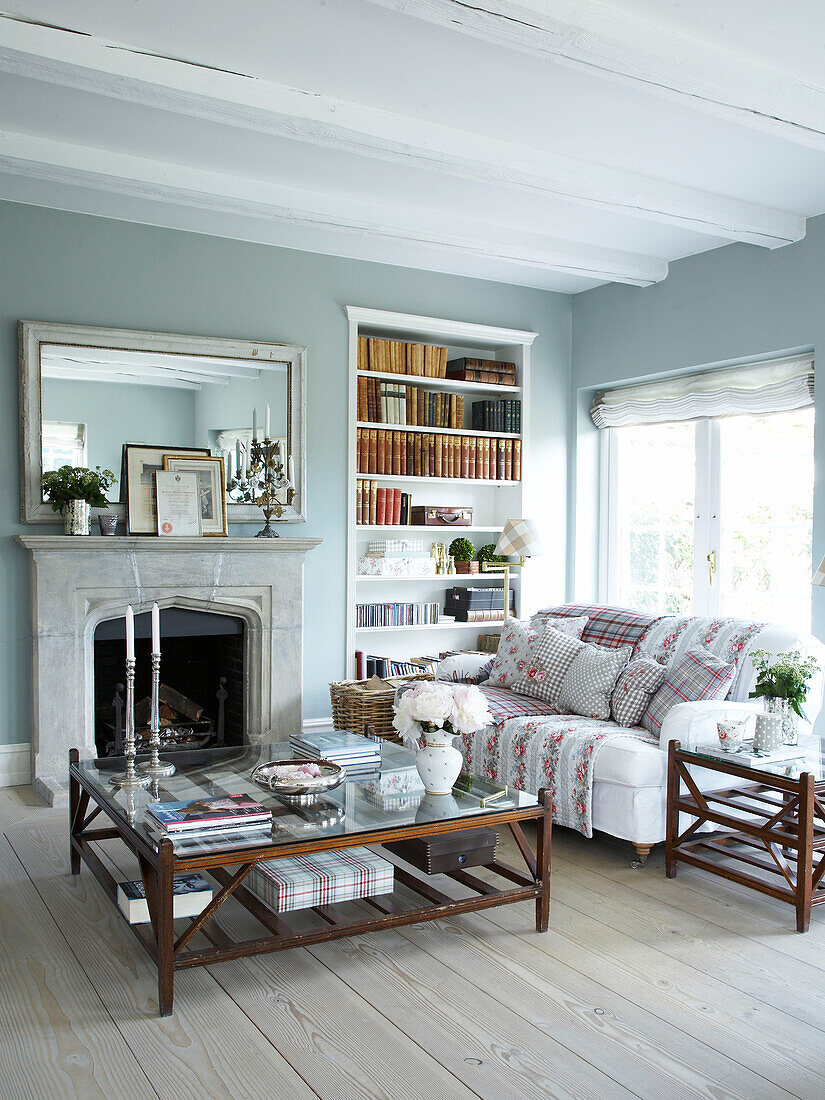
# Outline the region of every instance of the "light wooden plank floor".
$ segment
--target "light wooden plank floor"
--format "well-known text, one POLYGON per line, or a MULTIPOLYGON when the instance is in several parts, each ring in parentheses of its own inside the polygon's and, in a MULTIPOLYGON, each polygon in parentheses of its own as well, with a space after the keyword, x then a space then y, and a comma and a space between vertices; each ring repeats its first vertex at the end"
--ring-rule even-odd
MULTIPOLYGON (((665 879, 659 850, 643 871, 629 869, 630 849, 598 838, 590 842, 559 828, 554 835, 551 931, 537 937, 529 904, 183 973, 176 980, 176 1012, 164 1021, 156 1016, 155 971, 105 895, 85 869, 77 879, 68 874, 65 810, 46 810, 27 788, 0 790, 0 1098, 7 1099, 197 1097, 425 1100, 484 1098, 720 1098, 813 1100, 825 1096, 825 911, 815 912, 807 936, 793 932, 793 910, 686 867, 673 882, 665 879)), ((231 931, 244 934, 260 927, 232 902, 220 918, 231 931)), ((114 841, 105 854, 116 871, 134 875, 129 853, 114 841)))

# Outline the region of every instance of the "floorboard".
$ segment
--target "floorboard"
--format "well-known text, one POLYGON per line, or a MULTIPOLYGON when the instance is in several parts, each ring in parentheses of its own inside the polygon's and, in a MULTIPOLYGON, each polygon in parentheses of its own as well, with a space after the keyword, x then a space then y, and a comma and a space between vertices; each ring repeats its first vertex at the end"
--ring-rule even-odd
MULTIPOLYGON (((65 1098, 320 1097, 324 1100, 458 1100, 535 1097, 767 1100, 821 1096, 825 1058, 825 908, 814 914, 809 935, 794 933, 790 908, 688 868, 667 881, 658 850, 644 870, 629 870, 629 850, 600 838, 589 841, 560 829, 555 833, 550 930, 544 937, 535 934, 530 903, 177 974, 175 1013, 163 1021, 156 1016, 156 972, 105 894, 87 872, 69 876, 65 811, 44 809, 27 788, 0 790, 0 1096, 65 1098)), ((257 923, 233 900, 219 918, 231 934, 259 934, 257 923)), ((134 874, 128 851, 113 841, 105 856, 121 875, 134 874)), ((521 857, 502 833, 500 857, 518 867, 521 857)), ((438 876, 433 884, 455 897, 466 893, 464 886, 438 876)))

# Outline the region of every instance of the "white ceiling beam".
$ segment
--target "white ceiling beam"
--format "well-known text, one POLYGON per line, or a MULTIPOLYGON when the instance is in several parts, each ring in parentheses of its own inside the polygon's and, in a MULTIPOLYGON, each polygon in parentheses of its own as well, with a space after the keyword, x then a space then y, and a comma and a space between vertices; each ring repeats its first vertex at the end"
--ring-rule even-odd
MULTIPOLYGON (((151 368, 153 373, 165 370, 183 371, 189 374, 208 375, 220 375, 258 381, 262 372, 256 367, 247 367, 229 358, 196 356, 185 353, 177 354, 146 352, 124 349, 105 349, 89 346, 54 344, 43 344, 41 348, 41 363, 62 359, 106 366, 113 365, 124 366, 133 371, 151 368)), ((272 364, 277 368, 284 364, 272 364)))
MULTIPOLYGON (((524 189, 554 199, 564 199, 608 212, 676 226, 718 238, 776 248, 804 237, 806 221, 797 215, 540 149, 265 81, 136 52, 87 36, 0 17, 0 71, 6 72, 227 125, 470 180, 524 189)), ((410 4, 411 14, 425 14, 429 7, 410 4)))
POLYGON ((462 254, 504 260, 527 268, 563 272, 585 278, 644 286, 666 278, 668 263, 658 258, 559 239, 505 225, 474 221, 448 212, 417 207, 398 207, 330 192, 311 191, 254 179, 146 159, 118 152, 7 132, 0 132, 0 172, 164 202, 357 234, 412 242, 462 254))
POLYGON ((807 147, 825 150, 825 83, 817 83, 677 31, 599 0, 492 0, 368 0, 376 5, 536 57, 573 67, 587 74, 628 84, 651 95, 677 100, 683 105, 807 147))
POLYGON ((200 384, 186 381, 169 375, 165 377, 138 377, 121 373, 112 373, 108 376, 84 366, 76 366, 53 364, 41 372, 44 379, 81 382, 100 382, 116 384, 123 384, 146 385, 160 387, 185 389, 191 391, 198 391, 202 388, 200 384))

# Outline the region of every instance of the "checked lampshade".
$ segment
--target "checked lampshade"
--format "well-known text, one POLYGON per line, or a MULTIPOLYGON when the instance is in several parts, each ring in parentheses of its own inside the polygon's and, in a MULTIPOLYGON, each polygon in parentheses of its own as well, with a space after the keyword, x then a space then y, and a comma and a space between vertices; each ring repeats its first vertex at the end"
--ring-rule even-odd
POLYGON ((522 518, 507 521, 494 550, 497 555, 528 557, 535 556, 541 552, 541 548, 537 533, 531 520, 522 518))

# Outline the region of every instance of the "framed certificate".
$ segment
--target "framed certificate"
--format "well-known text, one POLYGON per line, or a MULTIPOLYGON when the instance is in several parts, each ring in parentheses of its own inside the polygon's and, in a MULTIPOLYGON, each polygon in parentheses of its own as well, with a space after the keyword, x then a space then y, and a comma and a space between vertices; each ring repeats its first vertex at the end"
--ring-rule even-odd
POLYGON ((180 536, 198 537, 202 534, 199 481, 195 473, 167 470, 159 470, 155 473, 157 506, 157 531, 160 536, 180 536))
POLYGON ((163 469, 193 473, 198 477, 202 528, 202 534, 206 536, 224 536, 228 534, 226 504, 224 460, 222 456, 200 456, 188 454, 170 453, 163 456, 163 469))

